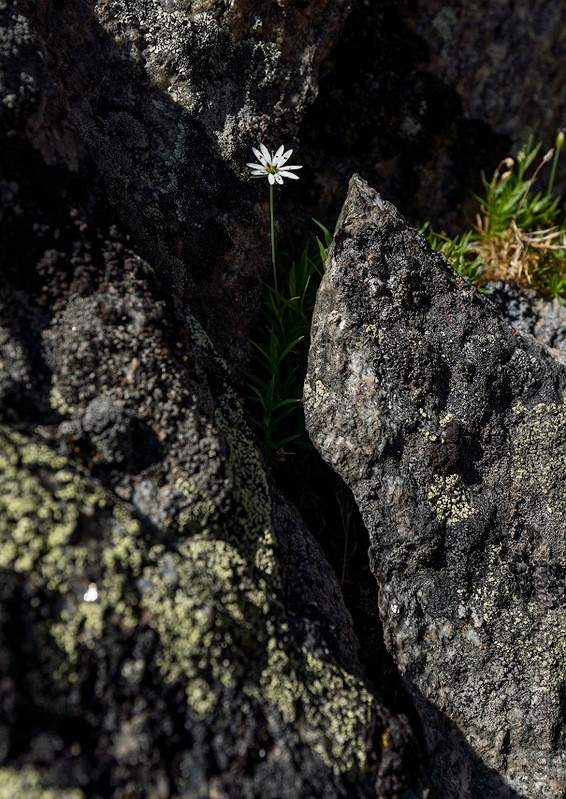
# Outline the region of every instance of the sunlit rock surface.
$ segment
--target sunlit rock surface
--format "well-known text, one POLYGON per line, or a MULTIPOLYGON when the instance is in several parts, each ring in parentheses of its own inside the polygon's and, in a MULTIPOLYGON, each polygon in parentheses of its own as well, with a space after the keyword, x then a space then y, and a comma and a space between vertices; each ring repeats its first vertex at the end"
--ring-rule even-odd
POLYGON ((316 447, 352 488, 370 534, 370 560, 381 593, 380 608, 387 642, 420 711, 429 748, 431 773, 442 798, 562 797, 566 777, 563 731, 566 631, 564 599, 566 502, 566 370, 545 346, 511 328, 489 301, 453 271, 441 256, 431 251, 421 234, 408 227, 398 211, 355 175, 338 224, 315 310, 305 400, 308 430, 316 447))

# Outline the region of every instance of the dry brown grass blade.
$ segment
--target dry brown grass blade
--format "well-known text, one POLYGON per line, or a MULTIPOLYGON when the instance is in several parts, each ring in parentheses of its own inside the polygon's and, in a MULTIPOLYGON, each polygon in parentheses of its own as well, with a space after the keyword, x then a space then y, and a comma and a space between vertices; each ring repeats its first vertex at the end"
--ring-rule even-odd
POLYGON ((556 227, 526 232, 519 229, 514 221, 504 235, 490 239, 481 241, 478 246, 478 251, 483 263, 481 283, 496 280, 512 280, 520 286, 532 286, 534 278, 550 254, 554 254, 556 264, 566 273, 566 258, 556 258, 556 251, 566 250, 566 233, 556 227))

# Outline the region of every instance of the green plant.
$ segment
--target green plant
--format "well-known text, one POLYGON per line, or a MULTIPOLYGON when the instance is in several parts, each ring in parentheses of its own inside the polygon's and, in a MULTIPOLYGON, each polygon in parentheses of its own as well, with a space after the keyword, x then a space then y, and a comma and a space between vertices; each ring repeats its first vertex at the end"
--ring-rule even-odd
POLYGON ((516 158, 506 158, 499 164, 490 180, 482 173, 483 195, 475 195, 479 205, 474 229, 453 238, 436 233, 429 228, 425 231, 431 246, 444 254, 456 271, 478 285, 493 280, 513 280, 520 285, 531 286, 547 297, 566 302, 566 224, 558 222, 562 198, 553 192, 557 164, 565 138, 562 130, 556 137, 555 146, 535 165, 541 146, 530 139, 518 152, 516 158), (545 191, 536 188, 542 171, 550 163, 549 179, 545 191))
POLYGON ((427 223, 422 230, 427 236, 428 241, 433 248, 443 254, 453 267, 457 273, 473 282, 479 278, 482 268, 482 263, 477 250, 478 242, 472 231, 467 232, 451 238, 444 234, 436 233, 431 229, 427 223))
POLYGON ((482 239, 491 239, 506 234, 513 224, 522 232, 551 227, 559 213, 561 197, 552 193, 558 158, 565 138, 562 133, 557 136, 555 147, 547 152, 535 169, 531 169, 541 148, 541 143, 533 144, 532 137, 519 151, 515 159, 506 157, 498 166, 490 181, 482 173, 482 181, 484 188, 483 196, 475 195, 481 207, 477 217, 477 229, 482 239), (551 175, 545 192, 535 191, 536 181, 543 167, 552 160, 551 175))
POLYGON ((254 356, 245 374, 248 386, 248 406, 252 422, 268 452, 274 457, 281 458, 289 454, 290 449, 307 445, 301 403, 302 391, 308 353, 310 324, 317 288, 324 270, 327 249, 331 240, 331 234, 322 224, 314 220, 323 238, 314 235, 295 260, 278 252, 274 262, 273 282, 264 287, 260 322, 252 343, 254 356))

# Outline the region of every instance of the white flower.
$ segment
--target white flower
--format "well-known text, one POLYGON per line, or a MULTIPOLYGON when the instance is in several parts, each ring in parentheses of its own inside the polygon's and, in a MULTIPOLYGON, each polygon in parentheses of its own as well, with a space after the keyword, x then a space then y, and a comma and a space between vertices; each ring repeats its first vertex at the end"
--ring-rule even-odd
POLYGON ((248 163, 247 165, 252 171, 252 177, 266 177, 271 185, 276 184, 282 184, 284 178, 298 179, 298 175, 294 174, 292 170, 297 170, 302 168, 302 166, 285 165, 293 151, 288 149, 286 152, 283 145, 272 155, 264 145, 260 144, 258 149, 252 148, 254 154, 260 163, 248 163))

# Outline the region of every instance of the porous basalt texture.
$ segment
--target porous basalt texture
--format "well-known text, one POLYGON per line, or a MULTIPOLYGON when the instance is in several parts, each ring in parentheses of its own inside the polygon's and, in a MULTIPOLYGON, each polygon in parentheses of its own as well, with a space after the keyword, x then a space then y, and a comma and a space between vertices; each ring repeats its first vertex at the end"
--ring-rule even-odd
POLYGON ((344 0, 327 0, 312 7, 307 16, 295 4, 272 4, 277 11, 243 26, 236 23, 237 7, 218 15, 215 5, 197 14, 198 3, 160 3, 149 0, 102 0, 94 5, 80 0, 68 2, 2 2, 0 8, 1 132, 9 137, 4 152, 9 162, 18 146, 15 132, 40 151, 45 161, 87 174, 93 163, 120 222, 138 241, 141 253, 148 257, 182 307, 190 305, 219 347, 233 358, 244 357, 247 329, 257 312, 259 289, 269 260, 268 215, 265 187, 249 181, 245 163, 252 158, 250 147, 263 140, 267 145, 292 144, 301 116, 315 94, 319 61, 337 36, 349 6, 344 0))
MULTIPOLYGON (((171 797, 258 797, 420 796, 419 754, 407 721, 388 712, 363 679, 351 623, 332 572, 295 512, 273 489, 247 429, 226 368, 192 314, 176 311, 189 264, 195 306, 221 323, 226 340, 237 332, 237 315, 253 308, 253 284, 242 308, 229 284, 238 271, 236 244, 233 269, 223 276, 222 314, 218 314, 218 229, 206 232, 207 218, 219 219, 223 208, 234 226, 258 222, 246 190, 211 144, 212 132, 152 86, 134 52, 118 46, 84 4, 26 6, 0 3, 2 71, 0 206, 2 267, 0 280, 0 795, 4 799, 167 799, 171 797), (153 269, 115 224, 118 214, 156 256, 153 269), (176 130, 190 145, 174 159, 176 130)), ((234 40, 210 18, 195 19, 138 4, 146 28, 142 51, 154 32, 164 49, 187 46, 196 65, 207 47, 225 46, 245 75, 264 70, 263 52, 279 60, 274 45, 234 40)), ((127 6, 117 4, 96 9, 110 29, 124 18, 127 6)), ((133 14, 122 32, 126 39, 140 20, 133 14)), ((251 254, 257 238, 241 234, 251 254)), ((262 262, 249 256, 248 277, 262 262)))
MULTIPOLYGON (((317 66, 335 43, 344 21, 352 5, 352 0, 298 0, 275 0, 267 5, 261 0, 230 0, 229 4, 223 0, 189 0, 186 5, 193 14, 208 13, 229 29, 238 40, 252 35, 254 39, 275 42, 285 62, 297 63, 298 52, 307 72, 317 66)), ((309 89, 313 90, 316 86, 311 82, 309 89)))
POLYGON ((518 286, 512 281, 493 281, 484 285, 490 299, 515 329, 525 334, 532 335, 552 350, 556 358, 566 360, 566 306, 556 299, 548 300, 543 297, 533 289, 518 286))
POLYGON ((380 587, 380 609, 387 641, 420 713, 429 749, 429 766, 440 797, 472 799, 562 797, 566 776, 564 717, 566 626, 563 585, 566 569, 565 537, 566 370, 541 344, 513 329, 483 296, 428 247, 422 235, 408 227, 400 213, 355 175, 337 227, 315 309, 304 401, 309 434, 322 455, 351 487, 370 534, 370 565, 380 587))

